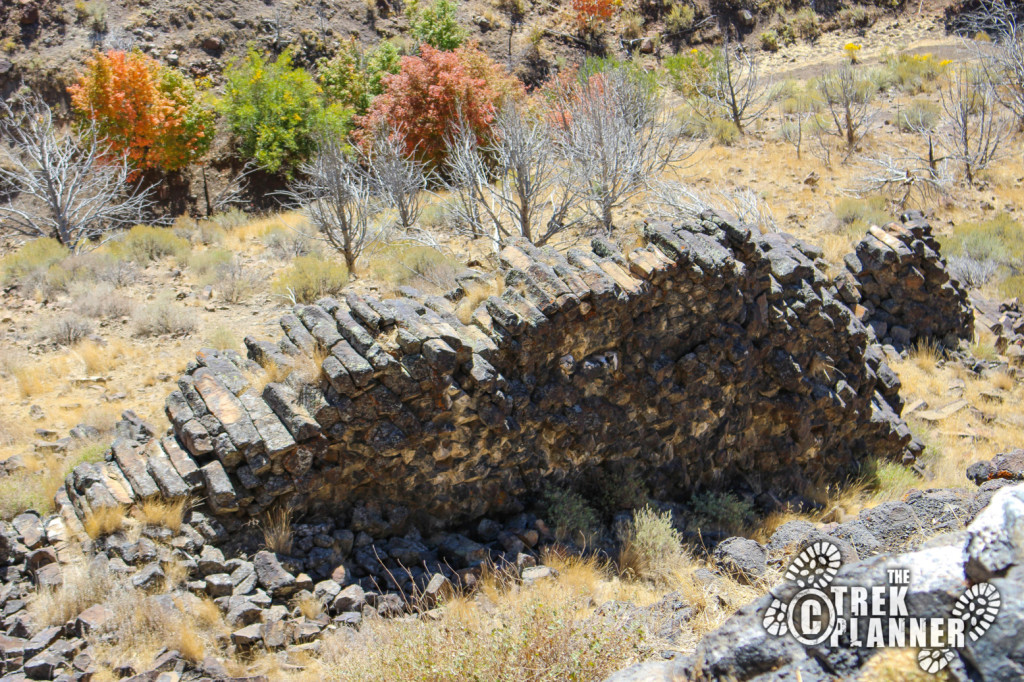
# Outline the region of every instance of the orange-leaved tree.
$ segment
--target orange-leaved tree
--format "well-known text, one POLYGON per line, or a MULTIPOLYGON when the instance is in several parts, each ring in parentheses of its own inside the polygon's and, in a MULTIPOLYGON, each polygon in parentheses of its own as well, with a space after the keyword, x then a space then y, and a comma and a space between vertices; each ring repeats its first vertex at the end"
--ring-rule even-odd
POLYGON ((113 152, 126 155, 136 169, 173 171, 183 168, 203 155, 209 148, 213 135, 214 113, 201 102, 194 82, 176 69, 165 67, 143 53, 112 50, 105 53, 97 52, 87 63, 76 84, 68 88, 74 109, 83 122, 91 126, 93 133, 104 138, 113 152))
POLYGON ((616 0, 572 0, 571 6, 575 14, 575 20, 578 28, 582 31, 593 31, 598 28, 599 22, 608 21, 613 17, 615 9, 621 3, 616 0))
POLYGON ((399 73, 384 77, 384 92, 374 99, 368 113, 360 119, 362 141, 372 140, 374 132, 383 124, 400 127, 404 134, 408 153, 433 166, 441 165, 445 157, 445 136, 460 120, 476 134, 479 142, 484 145, 491 139, 490 127, 500 103, 507 97, 520 98, 524 92, 522 84, 503 67, 492 60, 473 43, 446 53, 425 44, 420 47, 420 55, 402 57, 399 73))

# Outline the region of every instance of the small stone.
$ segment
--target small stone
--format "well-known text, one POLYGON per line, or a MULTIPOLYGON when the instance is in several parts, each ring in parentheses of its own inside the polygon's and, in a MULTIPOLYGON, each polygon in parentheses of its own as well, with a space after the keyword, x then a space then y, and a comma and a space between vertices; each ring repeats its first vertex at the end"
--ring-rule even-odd
POLYGON ((162 585, 166 577, 158 563, 153 563, 146 566, 142 569, 132 579, 132 583, 135 587, 146 590, 154 589, 162 585))
POLYGON ((205 590, 208 595, 213 598, 228 596, 232 595, 234 586, 231 581, 230 575, 226 573, 219 573, 207 576, 205 582, 205 590))
POLYGON ((258 582, 272 596, 276 598, 289 596, 296 591, 296 579, 292 574, 285 570, 277 556, 266 550, 256 553, 253 562, 258 582))
POLYGON ((255 645, 262 642, 261 624, 252 624, 235 631, 231 635, 231 640, 234 645, 243 649, 250 648, 255 645))
POLYGON ((360 611, 366 602, 365 593, 362 587, 356 583, 343 588, 334 599, 331 606, 333 613, 342 613, 356 611, 360 611))
POLYGON ((767 555, 764 547, 755 541, 739 537, 733 537, 725 540, 716 547, 712 555, 716 565, 720 571, 735 578, 743 584, 749 584, 764 574, 766 570, 767 555))

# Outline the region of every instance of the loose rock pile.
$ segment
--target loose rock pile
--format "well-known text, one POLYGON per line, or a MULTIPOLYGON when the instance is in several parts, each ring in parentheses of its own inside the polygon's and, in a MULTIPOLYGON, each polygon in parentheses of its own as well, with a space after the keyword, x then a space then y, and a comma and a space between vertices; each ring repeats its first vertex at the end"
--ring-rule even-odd
POLYGON ((995 347, 1000 354, 1005 355, 1010 363, 1020 365, 1024 364, 1024 312, 1019 301, 1015 298, 999 304, 999 319, 990 327, 996 338, 995 347))
MULTIPOLYGON (((1019 646, 1021 629, 1024 625, 1024 580, 1020 571, 1024 554, 1024 486, 1001 478, 984 483, 976 493, 960 490, 915 491, 902 502, 889 502, 861 513, 857 520, 818 529, 800 520, 783 525, 761 551, 770 560, 785 561, 818 540, 826 539, 839 547, 843 564, 833 584, 843 586, 887 586, 889 569, 910 568, 911 580, 906 599, 912 618, 949 618, 955 602, 969 585, 986 581, 997 587, 1002 599, 999 612, 990 629, 976 641, 967 636, 965 649, 953 651, 949 669, 955 679, 974 679, 999 682, 1024 679, 1024 659, 1019 646)), ((777 636, 768 633, 763 621, 770 604, 777 598, 787 603, 802 588, 786 581, 764 597, 742 608, 719 629, 703 637, 694 654, 669 661, 641 664, 615 674, 607 682, 668 682, 676 680, 734 680, 744 682, 796 679, 812 682, 840 679, 859 679, 869 661, 880 649, 854 648, 848 641, 833 649, 827 642, 805 648, 789 634, 777 636)), ((860 632, 868 632, 866 619, 860 632)), ((756 564, 763 571, 763 560, 756 564)))
POLYGON ((890 223, 883 227, 873 226, 845 261, 848 272, 836 279, 841 300, 853 307, 858 318, 873 329, 877 339, 898 349, 906 349, 921 341, 929 341, 954 349, 960 342, 973 340, 974 314, 965 289, 956 280, 951 279, 930 226, 919 212, 902 214, 900 223, 890 223))

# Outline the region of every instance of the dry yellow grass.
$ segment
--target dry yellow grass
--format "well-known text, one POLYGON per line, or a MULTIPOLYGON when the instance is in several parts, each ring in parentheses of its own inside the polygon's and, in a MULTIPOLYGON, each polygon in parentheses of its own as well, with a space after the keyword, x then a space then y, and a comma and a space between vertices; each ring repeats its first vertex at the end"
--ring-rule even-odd
POLYGON ((329 350, 322 347, 318 344, 311 354, 304 354, 299 357, 297 361, 297 365, 294 371, 306 382, 310 384, 315 384, 319 383, 323 375, 323 362, 329 354, 329 350))
POLYGON ((86 533, 94 540, 118 531, 125 527, 127 516, 127 508, 120 506, 98 507, 86 514, 83 523, 86 533))
POLYGON ((148 668, 156 654, 161 650, 172 649, 179 651, 184 658, 194 663, 200 662, 211 652, 222 655, 216 644, 216 637, 229 632, 221 618, 210 619, 210 606, 204 605, 204 601, 188 593, 175 597, 175 609, 169 609, 161 603, 146 598, 146 594, 124 584, 118 584, 104 604, 113 611, 112 627, 120 637, 109 639, 90 638, 97 653, 98 671, 96 680, 115 680, 119 678, 107 665, 127 663, 141 670, 148 668))
POLYGON ((126 358, 137 352, 132 346, 123 340, 114 338, 110 340, 106 345, 102 345, 93 340, 87 339, 76 345, 71 352, 81 360, 87 375, 99 375, 104 374, 123 363, 126 358))
POLYGON ((162 526, 176 532, 180 529, 185 511, 189 505, 189 500, 186 498, 174 501, 159 499, 149 499, 144 501, 136 507, 137 516, 143 524, 162 526))
POLYGON ((286 212, 255 219, 228 230, 224 243, 227 248, 238 251, 251 247, 275 230, 286 230, 299 231, 308 225, 308 219, 300 212, 286 212))
POLYGON ((291 521, 291 513, 286 507, 280 506, 265 512, 259 522, 266 548, 272 552, 286 554, 291 551, 293 536, 291 521))
POLYGON ((465 296, 458 304, 456 308, 456 315, 463 324, 470 324, 474 312, 481 302, 491 296, 499 296, 503 293, 505 286, 504 280, 499 275, 483 281, 469 282, 463 285, 466 292, 465 296))
POLYGON ((45 368, 38 364, 34 364, 15 368, 13 374, 21 398, 29 398, 50 391, 53 384, 52 376, 45 368))
POLYGON ((324 604, 318 599, 311 594, 306 593, 301 595, 294 600, 293 606, 297 607, 302 615, 309 619, 316 619, 324 613, 324 604))
POLYGON ((55 589, 46 589, 36 592, 28 602, 28 611, 33 623, 39 627, 62 625, 74 618, 85 609, 106 599, 114 588, 114 582, 109 574, 103 570, 95 570, 84 561, 67 563, 62 570, 63 584, 55 589))

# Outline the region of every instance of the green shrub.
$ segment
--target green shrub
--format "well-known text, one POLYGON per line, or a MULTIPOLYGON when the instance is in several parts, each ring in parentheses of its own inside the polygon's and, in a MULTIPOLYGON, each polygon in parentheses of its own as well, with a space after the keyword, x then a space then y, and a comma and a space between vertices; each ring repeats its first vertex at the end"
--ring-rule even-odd
POLYGON ((879 462, 875 471, 875 484, 874 491, 877 496, 893 499, 897 499, 901 497, 909 490, 917 486, 920 481, 919 476, 909 467, 893 462, 879 462))
POLYGON ((868 28, 874 21, 874 17, 864 8, 860 6, 855 6, 851 7, 845 7, 838 12, 838 19, 840 26, 847 30, 868 28))
POLYGON ((664 71, 666 79, 671 86, 684 97, 690 98, 695 96, 712 83, 718 70, 722 68, 723 58, 720 50, 701 50, 694 48, 687 52, 669 56, 663 62, 664 71))
POLYGON ((447 292, 455 287, 455 275, 458 270, 457 264, 450 257, 431 247, 418 244, 402 243, 392 243, 373 258, 370 268, 376 278, 387 281, 396 286, 408 285, 418 287, 425 283, 443 292, 447 292))
POLYGON ((690 500, 690 506, 694 513, 698 527, 709 526, 732 532, 736 532, 746 524, 752 516, 752 508, 750 504, 730 492, 720 492, 707 491, 694 495, 690 500))
POLYGON ((897 126, 901 132, 915 132, 919 130, 932 130, 940 117, 940 109, 938 105, 928 100, 916 99, 906 108, 899 112, 897 126))
POLYGON ((373 98, 382 93, 384 89, 383 78, 388 75, 398 73, 400 56, 398 49, 391 41, 381 41, 372 51, 364 52, 354 38, 341 46, 337 54, 331 60, 322 60, 318 64, 318 79, 323 88, 328 100, 350 109, 358 116, 365 115, 373 98))
POLYGON ((68 249, 55 239, 51 238, 38 238, 25 243, 18 250, 4 257, 0 263, 0 270, 5 284, 44 274, 51 266, 67 257, 69 253, 68 249))
POLYGON ((587 487, 588 496, 598 505, 598 510, 608 518, 623 510, 636 510, 648 505, 649 494, 642 477, 634 475, 630 472, 613 472, 599 471, 594 473, 587 487))
POLYGON ((1012 275, 1002 280, 999 284, 999 290, 1002 297, 1007 299, 1014 298, 1024 301, 1024 275, 1012 275))
POLYGON ((695 12, 693 7, 689 5, 676 2, 671 7, 664 20, 666 32, 671 35, 684 33, 692 28, 695 20, 695 12))
POLYGON ((232 207, 223 212, 215 214, 208 220, 225 232, 241 227, 251 222, 252 218, 242 210, 236 207, 232 207))
POLYGON ((253 49, 243 60, 230 62, 225 72, 226 84, 221 110, 229 126, 240 154, 243 158, 252 159, 261 167, 272 173, 281 172, 290 178, 297 167, 310 158, 316 151, 318 136, 322 134, 343 138, 351 126, 351 111, 335 105, 325 106, 322 101, 321 90, 311 75, 301 68, 292 66, 292 50, 286 50, 272 62, 267 61, 253 49))
POLYGON ((930 54, 913 54, 901 53, 896 56, 887 56, 886 61, 886 68, 890 72, 892 80, 905 92, 916 93, 926 91, 945 71, 950 62, 943 60, 939 60, 930 54))
POLYGON ((275 280, 272 286, 274 293, 288 297, 298 303, 312 303, 321 298, 340 293, 348 283, 349 272, 343 263, 324 260, 315 255, 297 257, 292 266, 280 274, 275 280))
POLYGON ((231 329, 223 325, 219 325, 209 332, 203 342, 214 349, 225 350, 229 349, 238 350, 242 348, 242 344, 231 329))
POLYGON ((560 541, 570 541, 589 546, 600 533, 600 521, 597 513, 582 496, 571 490, 553 487, 549 487, 544 491, 542 500, 547 522, 551 525, 556 537, 560 541))
POLYGON ((775 30, 771 29, 760 33, 760 43, 763 50, 774 52, 778 51, 780 49, 779 36, 775 30))
POLYGON ((833 211, 840 226, 847 229, 851 232, 864 232, 872 225, 885 225, 893 219, 888 210, 886 200, 882 197, 868 197, 863 199, 847 198, 838 200, 834 206, 833 211))
POLYGON ((962 223, 953 227, 953 235, 942 242, 947 255, 966 255, 979 260, 989 260, 1016 267, 1024 260, 1024 228, 1008 214, 1003 213, 987 221, 962 223))
POLYGON ((414 0, 410 5, 409 10, 411 33, 414 39, 419 43, 426 43, 439 50, 446 51, 453 51, 464 43, 467 36, 466 30, 459 25, 456 15, 457 9, 457 3, 451 0, 436 0, 428 7, 420 8, 419 3, 414 0))
POLYGON ((813 41, 821 35, 821 28, 818 15, 814 10, 809 7, 804 7, 797 12, 792 18, 790 24, 798 37, 813 41))
POLYGON ((734 122, 720 118, 713 118, 709 124, 709 132, 713 139, 719 144, 730 146, 740 139, 741 134, 734 122))
POLYGON ((215 248, 193 253, 187 257, 187 267, 201 277, 208 276, 217 271, 220 267, 231 263, 234 257, 232 252, 226 249, 220 248, 215 248))
POLYGON ((866 79, 871 82, 877 92, 888 92, 898 85, 899 81, 895 73, 890 69, 886 67, 882 67, 869 70, 866 75, 866 79))
POLYGON ((120 240, 108 244, 108 251, 116 257, 129 260, 143 265, 162 258, 169 257, 184 259, 190 251, 190 245, 188 241, 178 236, 169 229, 145 225, 137 225, 127 232, 120 240))
POLYGON ((620 572, 634 577, 659 581, 667 581, 684 556, 681 535, 673 526, 671 512, 658 512, 646 506, 633 512, 632 519, 624 530, 619 562, 620 572))
POLYGON ((645 22, 643 16, 635 12, 625 12, 621 18, 621 26, 620 33, 623 38, 627 40, 635 40, 643 35, 645 22))

